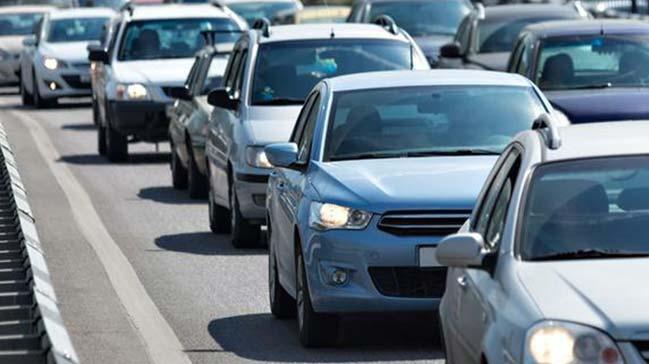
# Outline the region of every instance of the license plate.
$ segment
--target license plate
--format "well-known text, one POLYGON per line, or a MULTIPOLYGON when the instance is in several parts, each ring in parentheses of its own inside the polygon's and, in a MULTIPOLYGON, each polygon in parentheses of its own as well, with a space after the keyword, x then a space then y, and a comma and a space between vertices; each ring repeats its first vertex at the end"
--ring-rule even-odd
POLYGON ((437 267, 441 266, 437 260, 435 253, 436 251, 436 246, 418 246, 419 267, 437 267))
POLYGON ((80 81, 83 83, 89 83, 90 81, 90 75, 86 74, 82 74, 80 77, 80 81))

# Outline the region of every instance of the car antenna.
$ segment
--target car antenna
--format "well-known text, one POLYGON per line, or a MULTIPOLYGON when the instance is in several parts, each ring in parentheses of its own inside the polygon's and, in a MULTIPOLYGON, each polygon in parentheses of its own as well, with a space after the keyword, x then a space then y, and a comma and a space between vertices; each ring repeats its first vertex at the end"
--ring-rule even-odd
POLYGON ((331 30, 330 37, 331 39, 335 38, 335 34, 333 26, 332 25, 331 30))
POLYGON ((604 29, 603 24, 604 23, 600 22, 600 36, 603 36, 604 34, 604 29))

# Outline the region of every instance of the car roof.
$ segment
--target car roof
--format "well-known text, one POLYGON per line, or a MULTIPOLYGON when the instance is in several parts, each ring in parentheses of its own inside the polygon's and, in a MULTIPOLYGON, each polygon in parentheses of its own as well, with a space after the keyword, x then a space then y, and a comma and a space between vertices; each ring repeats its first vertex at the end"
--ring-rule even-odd
POLYGON ((514 86, 527 87, 532 87, 531 82, 525 78, 516 74, 477 70, 447 70, 438 69, 434 70, 410 71, 392 71, 372 72, 353 74, 331 78, 324 80, 332 92, 413 86, 470 85, 514 86))
POLYGON ((539 37, 550 37, 576 35, 599 34, 617 34, 640 33, 649 33, 649 24, 635 20, 605 19, 603 20, 581 20, 559 21, 550 21, 533 24, 526 27, 525 31, 529 32, 539 37))
POLYGON ((382 27, 372 24, 348 23, 322 23, 318 24, 302 24, 271 26, 269 29, 269 37, 263 36, 259 37, 259 43, 267 43, 281 41, 290 41, 314 39, 328 39, 332 38, 345 39, 375 39, 398 40, 409 42, 408 38, 402 34, 393 34, 382 27))
MULTIPOLYGON (((390 2, 394 3, 399 2, 413 3, 414 2, 429 2, 432 0, 365 0, 362 2, 373 4, 373 3, 390 2)), ((444 0, 447 1, 468 2, 465 0, 444 0)))
POLYGON ((109 8, 104 8, 98 7, 96 8, 74 8, 54 10, 50 12, 50 19, 68 19, 75 18, 98 17, 111 17, 116 15, 115 11, 109 8))
POLYGON ((511 19, 520 19, 533 18, 547 16, 555 16, 559 17, 563 16, 568 17, 581 17, 575 6, 569 5, 539 4, 517 4, 515 5, 501 5, 486 7, 485 10, 485 19, 492 21, 499 21, 511 19))
POLYGON ((43 12, 47 12, 56 9, 56 7, 52 6, 28 5, 22 6, 4 6, 0 7, 0 14, 23 13, 43 12))
POLYGON ((132 12, 127 17, 131 20, 143 20, 166 19, 201 18, 231 18, 231 15, 218 6, 210 4, 164 4, 162 5, 154 5, 134 6, 132 12))

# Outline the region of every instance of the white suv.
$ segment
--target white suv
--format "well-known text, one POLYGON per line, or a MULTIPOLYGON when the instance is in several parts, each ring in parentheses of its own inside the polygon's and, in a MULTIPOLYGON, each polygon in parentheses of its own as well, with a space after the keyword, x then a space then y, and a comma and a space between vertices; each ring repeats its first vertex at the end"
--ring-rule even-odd
POLYGON ((165 108, 173 102, 174 88, 181 88, 193 63, 195 53, 206 45, 202 31, 216 31, 219 42, 234 42, 247 27, 244 20, 227 8, 214 4, 193 4, 189 5, 157 5, 138 7, 126 6, 122 14, 121 23, 106 48, 92 48, 89 53, 90 61, 104 63, 96 76, 95 96, 98 118, 98 151, 112 161, 122 161, 128 157, 128 137, 133 141, 157 142, 168 138, 168 121, 165 108))
POLYGON ((409 35, 387 17, 380 20, 381 24, 325 24, 295 25, 270 27, 269 21, 260 21, 237 42, 227 68, 222 88, 214 90, 208 95, 208 102, 215 106, 207 136, 206 152, 210 189, 209 206, 210 226, 213 232, 231 232, 233 243, 237 248, 259 244, 259 227, 265 222, 266 187, 271 168, 264 153, 264 146, 269 143, 287 142, 305 98, 316 83, 322 79, 346 74, 372 71, 414 69, 429 69, 428 64, 423 53, 409 35))

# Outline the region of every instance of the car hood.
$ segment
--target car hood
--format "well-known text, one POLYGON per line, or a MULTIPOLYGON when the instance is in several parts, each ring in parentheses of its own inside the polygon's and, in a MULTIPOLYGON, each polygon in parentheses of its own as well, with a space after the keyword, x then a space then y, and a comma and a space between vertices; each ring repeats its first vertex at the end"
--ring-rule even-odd
POLYGON ((554 107, 561 111, 574 123, 623 120, 632 120, 645 119, 649 118, 649 104, 647 101, 649 97, 649 88, 609 88, 600 90, 578 90, 544 91, 544 93, 554 107))
POLYGON ((430 35, 426 36, 412 37, 419 46, 427 57, 430 58, 437 59, 441 46, 450 42, 453 40, 453 36, 439 35, 430 35))
POLYGON ((113 67, 117 78, 120 82, 127 82, 131 83, 136 82, 142 83, 161 84, 174 86, 175 85, 182 85, 186 80, 194 60, 193 58, 146 60, 137 61, 115 62, 113 67))
POLYGON ((487 70, 500 71, 506 71, 508 63, 510 52, 494 52, 492 53, 480 53, 469 56, 469 61, 474 64, 478 65, 483 68, 487 70))
POLYGON ((299 113, 302 106, 265 106, 263 107, 251 107, 248 111, 248 116, 245 120, 244 124, 247 129, 252 141, 255 145, 264 145, 281 142, 287 142, 292 132, 299 113))
POLYGON ((314 163, 316 171, 313 175, 312 184, 324 201, 337 203, 378 213, 394 210, 445 209, 462 209, 471 210, 486 178, 497 158, 496 156, 456 156, 454 157, 439 157, 383 159, 314 163))
POLYGON ((646 288, 646 278, 649 274, 649 258, 627 259, 585 260, 552 262, 521 263, 518 276, 545 318, 549 319, 570 321, 592 326, 607 332, 617 340, 649 340, 649 292, 646 288))
POLYGON ((12 54, 19 54, 23 47, 22 41, 24 40, 25 36, 4 36, 0 38, 0 49, 12 54))
POLYGON ((42 43, 40 46, 40 53, 43 55, 54 57, 61 60, 69 62, 82 62, 89 63, 88 58, 88 52, 87 47, 90 42, 63 42, 59 43, 42 43))

